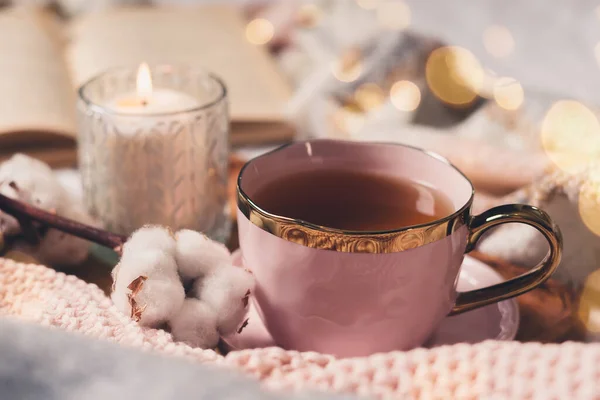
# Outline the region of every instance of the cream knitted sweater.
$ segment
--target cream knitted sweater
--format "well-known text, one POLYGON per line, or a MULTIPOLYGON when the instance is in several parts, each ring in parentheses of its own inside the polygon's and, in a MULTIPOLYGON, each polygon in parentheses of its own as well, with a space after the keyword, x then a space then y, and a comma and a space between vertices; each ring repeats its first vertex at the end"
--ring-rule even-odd
POLYGON ((5 316, 11 316, 125 345, 242 370, 263 381, 270 388, 286 390, 307 389, 353 393, 378 398, 443 399, 600 399, 600 344, 567 343, 559 345, 544 345, 535 343, 501 342, 489 341, 474 345, 463 344, 427 349, 379 354, 364 358, 342 359, 315 353, 302 353, 274 348, 234 351, 224 357, 211 350, 195 349, 181 343, 174 342, 169 333, 161 330, 143 328, 118 311, 107 296, 96 286, 40 265, 24 264, 0 258, 0 313, 5 316))

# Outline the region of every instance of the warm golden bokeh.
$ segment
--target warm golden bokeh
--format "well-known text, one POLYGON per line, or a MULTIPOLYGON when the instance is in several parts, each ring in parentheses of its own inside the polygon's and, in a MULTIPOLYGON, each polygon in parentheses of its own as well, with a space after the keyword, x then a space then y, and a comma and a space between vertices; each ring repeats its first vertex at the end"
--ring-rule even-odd
POLYGON ((323 16, 323 11, 320 7, 315 4, 311 3, 307 3, 300 6, 296 18, 300 26, 307 28, 312 28, 318 25, 321 20, 323 16))
POLYGON ((256 45, 263 45, 271 41, 274 35, 274 28, 273 24, 269 20, 258 18, 251 21, 247 24, 246 31, 246 37, 249 42, 256 45))
POLYGON ((599 236, 600 236, 600 168, 595 168, 595 180, 593 175, 584 185, 579 194, 578 204, 579 212, 583 222, 590 231, 599 236))
POLYGON ((511 54, 514 50, 515 42, 511 32, 506 27, 499 25, 493 25, 486 28, 483 33, 483 43, 486 50, 489 54, 497 58, 502 58, 511 54))
POLYGON ((493 95, 494 99, 499 106, 507 110, 517 110, 522 104, 524 100, 524 90, 519 82, 512 78, 504 77, 497 79, 493 89, 493 95))
POLYGON ((342 82, 352 82, 358 78, 362 72, 362 55, 360 51, 356 49, 350 49, 344 53, 335 61, 331 64, 331 71, 335 78, 342 82))
POLYGON ((574 100, 562 100, 553 104, 544 118, 541 128, 541 139, 543 148, 551 160, 562 170, 573 173, 579 172, 585 167, 598 160, 600 156, 600 123, 594 113, 584 105, 574 100))
POLYGON ((410 24, 411 20, 411 12, 409 6, 402 1, 381 1, 377 6, 377 17, 380 24, 383 28, 394 30, 399 30, 407 28, 410 24))
POLYGON ((482 86, 484 79, 484 72, 482 66, 474 55, 469 51, 463 48, 454 46, 446 46, 434 50, 429 56, 426 65, 426 79, 429 86, 434 95, 444 102, 448 104, 460 106, 467 106, 473 102, 482 86))
POLYGON ((386 95, 384 91, 377 85, 373 83, 365 83, 358 87, 354 94, 354 100, 362 110, 367 111, 367 112, 376 108, 380 106, 384 103, 386 99, 386 95))
POLYGON ((590 332, 596 333, 600 333, 600 270, 596 270, 589 275, 584 284, 579 304, 578 316, 581 321, 590 332))
POLYGON ((393 105, 399 110, 408 112, 417 109, 421 100, 421 93, 419 87, 413 82, 405 80, 401 80, 393 84, 390 90, 390 99, 393 105))
POLYGON ((362 8, 368 10, 372 10, 376 8, 379 2, 379 0, 356 0, 357 5, 362 8))
POLYGON ((494 99, 494 89, 497 83, 500 78, 495 72, 489 69, 485 69, 483 73, 483 77, 481 86, 479 92, 478 91, 479 96, 490 99, 494 99))
POLYGON ((349 136, 351 136, 361 130, 364 125, 365 121, 365 115, 351 108, 347 107, 341 107, 334 112, 332 116, 332 122, 335 129, 339 131, 343 134, 342 138, 346 138, 349 136))

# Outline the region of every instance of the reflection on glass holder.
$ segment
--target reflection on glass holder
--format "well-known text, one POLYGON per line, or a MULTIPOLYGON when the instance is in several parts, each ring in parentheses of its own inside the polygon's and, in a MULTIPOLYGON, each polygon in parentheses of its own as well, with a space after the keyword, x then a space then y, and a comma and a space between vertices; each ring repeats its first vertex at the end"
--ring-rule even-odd
POLYGON ((135 94, 139 87, 135 68, 111 70, 92 79, 80 88, 78 103, 79 135, 79 161, 86 203, 91 213, 102 221, 106 228, 118 233, 127 234, 146 224, 161 224, 175 229, 188 228, 198 230, 217 240, 223 241, 228 237, 230 225, 227 206, 228 146, 229 121, 226 89, 220 79, 197 68, 163 65, 150 68, 154 89, 148 96, 147 110, 145 100, 129 109, 132 104, 127 98, 139 98, 135 94))

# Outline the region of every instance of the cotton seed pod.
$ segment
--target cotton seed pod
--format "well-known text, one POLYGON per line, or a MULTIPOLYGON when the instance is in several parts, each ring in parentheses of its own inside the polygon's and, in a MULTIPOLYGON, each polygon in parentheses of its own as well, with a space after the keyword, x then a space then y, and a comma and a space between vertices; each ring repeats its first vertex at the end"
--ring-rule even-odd
POLYGON ((141 275, 151 278, 161 278, 166 277, 170 279, 174 279, 181 282, 177 273, 177 266, 173 257, 169 254, 161 250, 150 248, 138 251, 131 251, 131 248, 125 245, 123 253, 118 265, 115 269, 119 272, 113 277, 118 280, 123 279, 131 281, 141 275))
POLYGON ((170 319, 169 324, 173 338, 178 341, 182 341, 193 347, 209 348, 213 348, 218 344, 219 334, 216 329, 217 323, 217 319, 216 312, 207 304, 195 298, 186 298, 180 310, 170 319))
MULTIPOLYGON (((40 161, 22 154, 16 154, 0 165, 0 193, 10 198, 28 203, 40 208, 47 210, 56 210, 63 206, 66 196, 66 192, 55 177, 49 166, 40 161)), ((0 230, 7 235, 15 235, 20 233, 20 226, 16 219, 9 215, 0 212, 0 230)))
POLYGON ((119 310, 144 326, 157 327, 176 314, 180 309, 185 298, 185 292, 177 272, 177 267, 174 258, 163 251, 157 250, 144 250, 146 251, 127 252, 113 271, 114 284, 111 298, 119 310))
MULTIPOLYGON (((95 221, 87 214, 79 200, 69 195, 48 165, 40 161, 22 154, 16 154, 0 165, 0 193, 11 198, 86 224, 95 225, 95 221)), ((16 244, 29 253, 42 263, 53 265, 77 265, 87 258, 90 245, 88 241, 50 229, 41 239, 39 245, 31 245, 20 240, 16 244)), ((21 232, 21 228, 17 220, 11 216, 0 212, 0 231, 8 236, 16 236, 21 232)))
POLYGON ((148 249, 155 250, 159 250, 164 252, 171 256, 173 256, 175 252, 175 239, 170 231, 165 227, 148 225, 136 230, 127 240, 123 247, 123 257, 125 257, 129 254, 145 251, 148 249))
POLYGON ((200 233, 192 230, 181 230, 176 233, 176 249, 175 256, 177 263, 180 276, 185 280, 192 280, 207 275, 220 266, 230 263, 231 256, 229 250, 222 244, 212 240, 200 233))
POLYGON ((17 195, 16 197, 12 197, 46 210, 58 210, 66 206, 67 197, 66 192, 48 165, 38 160, 22 154, 16 154, 0 165, 0 185, 7 185, 15 190, 17 195))
MULTIPOLYGON (((64 233, 54 229, 49 229, 45 234, 39 245, 29 250, 30 254, 42 263, 59 266, 70 266, 80 264, 88 258, 90 247, 90 242, 84 239, 64 233)), ((80 222, 86 224, 94 226, 97 223, 83 210, 81 205, 74 200, 70 207, 61 214, 66 217, 80 222)))
POLYGON ((58 265, 58 266, 77 265, 81 263, 87 259, 89 252, 90 244, 87 240, 66 234, 60 231, 53 229, 49 229, 46 233, 38 246, 30 249, 29 253, 43 264, 58 265))
POLYGON ((213 308, 217 315, 217 326, 218 330, 221 335, 227 335, 235 332, 242 323, 246 313, 250 294, 254 289, 254 278, 251 273, 241 268, 228 264, 220 267, 204 278, 196 281, 193 288, 193 295, 197 298, 205 302, 213 308))
MULTIPOLYGON (((0 233, 10 236, 17 235, 21 229, 18 220, 12 216, 1 211, 0 212, 0 233)), ((8 182, 4 182, 0 184, 0 193, 12 199, 17 199, 18 201, 19 197, 14 187, 8 182)))

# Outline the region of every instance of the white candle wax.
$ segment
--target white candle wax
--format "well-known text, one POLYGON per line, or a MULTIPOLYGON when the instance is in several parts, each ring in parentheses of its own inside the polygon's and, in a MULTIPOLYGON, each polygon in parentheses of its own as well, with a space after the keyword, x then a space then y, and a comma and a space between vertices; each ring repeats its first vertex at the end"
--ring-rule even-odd
POLYGON ((141 97, 137 92, 132 92, 119 95, 114 98, 107 104, 107 108, 119 113, 128 114, 159 114, 190 110, 200 105, 194 97, 182 92, 169 89, 157 88, 152 90, 151 94, 146 98, 141 97))
POLYGON ((106 183, 98 190, 104 191, 110 200, 98 203, 96 207, 107 225, 120 233, 130 233, 132 227, 138 227, 149 223, 169 226, 175 229, 188 228, 210 232, 220 223, 219 219, 223 214, 223 203, 220 186, 226 187, 211 175, 215 173, 206 163, 211 157, 210 148, 206 146, 204 136, 194 138, 194 121, 198 114, 184 112, 201 106, 196 98, 180 91, 163 88, 155 88, 145 97, 136 92, 123 93, 107 100, 104 106, 116 114, 106 116, 114 133, 108 136, 101 146, 94 147, 94 159, 105 160, 97 172, 95 180, 106 183))
POLYGON ((90 107, 87 101, 83 103, 79 113, 81 120, 79 147, 86 202, 91 212, 102 221, 107 228, 118 233, 127 234, 146 224, 168 225, 175 230, 187 228, 205 232, 209 236, 223 240, 228 236, 227 185, 228 119, 226 99, 220 83, 202 71, 170 68, 166 76, 178 77, 188 82, 194 94, 168 85, 169 79, 159 81, 160 87, 153 87, 150 67, 144 63, 138 69, 134 87, 130 86, 130 71, 109 72, 88 83, 82 90, 100 108, 90 107), (115 80, 120 83, 125 72, 129 88, 115 93, 115 80))

